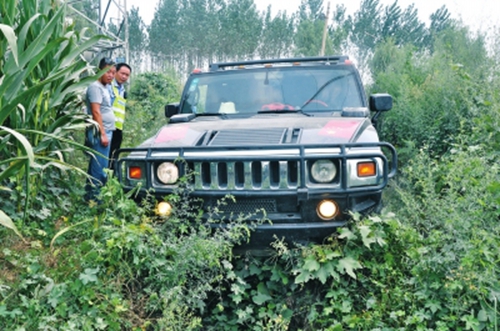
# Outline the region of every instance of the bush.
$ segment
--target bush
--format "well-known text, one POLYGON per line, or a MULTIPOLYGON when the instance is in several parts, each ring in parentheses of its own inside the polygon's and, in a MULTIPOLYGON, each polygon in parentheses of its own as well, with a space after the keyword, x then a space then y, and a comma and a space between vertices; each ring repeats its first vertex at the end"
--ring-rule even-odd
POLYGON ((458 29, 446 31, 436 40, 433 54, 417 53, 412 46, 397 47, 390 41, 377 47, 372 63, 372 69, 374 73, 374 83, 371 88, 372 92, 386 92, 394 96, 394 109, 382 116, 379 130, 383 139, 392 142, 398 150, 403 165, 422 146, 427 146, 430 153, 435 156, 439 156, 448 151, 451 144, 456 143, 456 138, 462 130, 473 131, 474 121, 479 118, 492 99, 490 75, 492 64, 485 59, 485 49, 480 37, 474 38, 467 35, 467 29, 458 29), (454 39, 453 47, 448 43, 454 39))
POLYGON ((167 124, 168 120, 165 117, 164 108, 167 104, 180 101, 181 87, 179 79, 172 73, 144 73, 133 77, 129 93, 127 104, 127 115, 124 126, 124 138, 123 147, 134 147, 148 138, 154 135, 162 126, 167 124))

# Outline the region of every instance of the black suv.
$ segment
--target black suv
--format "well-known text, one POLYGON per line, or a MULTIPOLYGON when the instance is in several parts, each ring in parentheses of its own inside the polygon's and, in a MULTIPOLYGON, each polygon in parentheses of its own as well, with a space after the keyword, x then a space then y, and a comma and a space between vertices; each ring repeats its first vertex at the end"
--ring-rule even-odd
MULTIPOLYGON (((379 210, 382 191, 396 171, 396 151, 392 145, 380 141, 374 124, 381 112, 392 108, 392 96, 385 94, 370 95, 368 105, 359 73, 347 56, 318 57, 260 60, 211 64, 208 71, 195 70, 188 78, 180 102, 165 106, 165 114, 169 121, 158 133, 137 147, 120 151, 118 178, 126 190, 131 190, 141 182, 143 191, 152 189, 159 199, 173 192, 184 175, 191 173, 189 181, 192 196, 203 202, 201 208, 207 213, 223 196, 232 195, 236 200, 219 208, 220 218, 226 220, 241 214, 262 210, 270 221, 258 226, 252 236, 252 243, 256 245, 268 243, 275 235, 286 238, 289 242, 318 242, 345 224, 350 217, 349 211, 365 213, 379 210)), ((159 214, 169 214, 172 208, 166 201, 158 205, 159 214)), ((262 214, 256 213, 254 218, 260 218, 262 214)))

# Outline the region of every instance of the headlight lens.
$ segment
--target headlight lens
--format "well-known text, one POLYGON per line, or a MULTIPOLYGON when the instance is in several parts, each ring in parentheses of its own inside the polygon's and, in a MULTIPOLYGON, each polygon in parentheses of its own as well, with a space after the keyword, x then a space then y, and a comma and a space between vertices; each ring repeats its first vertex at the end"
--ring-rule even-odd
POLYGON ((162 183, 167 184, 173 184, 178 181, 179 175, 179 171, 176 165, 170 162, 163 162, 158 166, 157 170, 157 174, 158 178, 162 183))
POLYGON ((332 181, 335 177, 337 173, 337 168, 333 162, 329 160, 318 160, 313 163, 311 168, 311 172, 312 178, 316 181, 320 183, 327 183, 332 181))

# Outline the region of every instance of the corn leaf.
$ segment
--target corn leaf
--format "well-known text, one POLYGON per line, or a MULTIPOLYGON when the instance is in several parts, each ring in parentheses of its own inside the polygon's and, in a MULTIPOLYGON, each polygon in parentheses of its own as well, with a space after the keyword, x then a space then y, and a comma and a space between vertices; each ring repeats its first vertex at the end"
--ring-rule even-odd
POLYGON ((34 157, 33 149, 31 145, 27 139, 23 135, 18 132, 14 130, 4 126, 0 126, 0 129, 6 131, 12 135, 20 142, 23 149, 28 159, 30 164, 33 164, 35 156, 34 157))
POLYGON ((0 24, 0 30, 3 34, 7 41, 11 50, 12 57, 15 62, 18 67, 19 65, 18 55, 17 38, 13 29, 9 26, 4 24, 0 24))
POLYGON ((1 210, 0 211, 0 225, 4 225, 3 226, 12 230, 24 241, 25 241, 23 237, 13 222, 12 219, 1 210))

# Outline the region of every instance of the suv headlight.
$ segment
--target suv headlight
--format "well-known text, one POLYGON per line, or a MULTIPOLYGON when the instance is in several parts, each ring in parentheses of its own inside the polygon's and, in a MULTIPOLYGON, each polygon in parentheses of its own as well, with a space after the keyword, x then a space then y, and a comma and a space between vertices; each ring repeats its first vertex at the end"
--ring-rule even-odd
POLYGON ((157 168, 157 174, 158 178, 162 183, 167 184, 173 184, 178 181, 179 176, 179 172, 178 167, 174 164, 170 162, 162 162, 157 168))
POLYGON ((332 181, 335 177, 337 173, 337 167, 332 161, 328 160, 317 160, 312 164, 311 171, 312 178, 316 181, 320 183, 327 183, 332 181))

